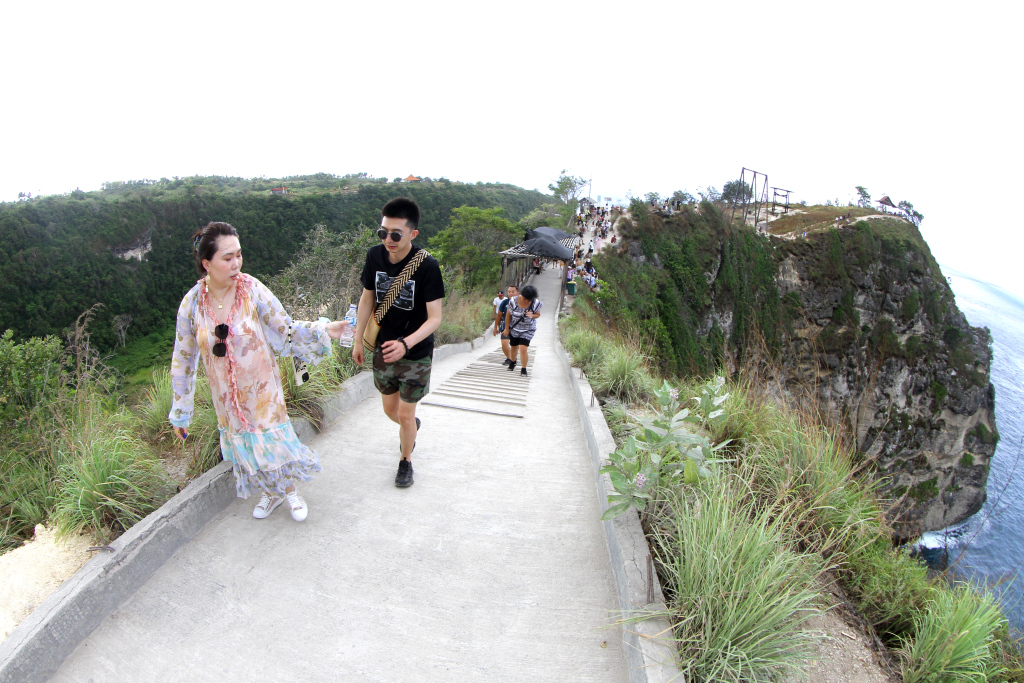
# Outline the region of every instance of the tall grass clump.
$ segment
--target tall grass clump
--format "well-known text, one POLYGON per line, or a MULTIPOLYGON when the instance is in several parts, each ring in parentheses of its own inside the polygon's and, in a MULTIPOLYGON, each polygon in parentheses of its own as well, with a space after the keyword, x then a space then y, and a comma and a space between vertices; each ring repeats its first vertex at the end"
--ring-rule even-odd
POLYGON ((592 385, 600 395, 611 395, 627 403, 639 403, 650 397, 655 383, 647 367, 647 359, 637 345, 618 336, 598 333, 592 327, 594 322, 575 315, 561 324, 560 337, 564 347, 572 357, 574 365, 583 369, 590 377, 592 385))
POLYGON ((144 445, 133 434, 130 416, 123 415, 99 418, 99 423, 76 425, 69 441, 70 450, 63 453, 53 518, 60 535, 89 532, 106 541, 122 533, 155 509, 172 493, 165 473, 158 461, 147 453, 144 445))
POLYGON ((569 352, 573 359, 573 364, 581 368, 589 374, 593 373, 604 364, 609 352, 611 344, 604 337, 574 326, 568 329, 562 337, 563 346, 569 352))
POLYGON ((761 425, 748 425, 743 466, 750 471, 762 497, 767 500, 789 500, 802 511, 797 520, 798 524, 794 530, 807 545, 829 556, 838 553, 840 561, 883 533, 884 525, 871 483, 855 476, 848 444, 836 432, 804 420, 802 416, 778 410, 771 410, 760 415, 761 425))
POLYGON ((639 402, 650 395, 653 381, 646 367, 644 358, 638 351, 612 343, 603 361, 593 374, 592 381, 595 388, 600 393, 613 395, 627 403, 639 402))
POLYGON ((46 521, 52 506, 52 498, 55 492, 55 478, 56 468, 50 460, 52 455, 44 449, 29 450, 33 444, 27 440, 0 447, 0 517, 0 554, 19 546, 25 538, 30 537, 35 526, 46 521))
POLYGON ((144 400, 136 411, 145 435, 156 444, 162 441, 172 443, 188 455, 188 475, 197 476, 209 470, 221 461, 218 422, 210 391, 208 379, 200 366, 197 373, 194 397, 193 419, 188 428, 188 440, 181 444, 173 431, 168 419, 173 401, 173 392, 169 370, 164 367, 153 372, 152 385, 148 388, 144 400))
POLYGON ((665 588, 669 614, 685 680, 718 681, 770 680, 779 674, 796 672, 810 655, 817 636, 801 627, 807 618, 818 613, 815 580, 823 570, 822 560, 817 554, 796 552, 787 545, 787 528, 793 512, 789 508, 758 506, 739 477, 704 481, 700 486, 664 492, 666 497, 655 510, 648 526, 659 564, 659 575, 665 588))
POLYGON ((996 602, 990 594, 980 593, 972 587, 963 585, 936 592, 932 603, 915 619, 914 638, 907 640, 901 651, 903 683, 952 683, 962 681, 978 681, 1003 680, 1001 668, 992 661, 991 652, 995 632, 1005 621, 996 602))
POLYGON ((161 467, 146 447, 135 435, 140 430, 136 418, 118 402, 117 383, 111 371, 102 363, 89 338, 88 326, 96 307, 81 315, 68 332, 60 364, 60 377, 57 389, 46 403, 44 420, 39 413, 31 415, 30 429, 22 433, 23 443, 33 442, 32 458, 53 481, 46 488, 46 513, 62 535, 87 531, 106 541, 122 532, 164 501, 172 492, 161 467))
POLYGON ((435 333, 435 345, 466 342, 477 338, 485 328, 493 328, 494 312, 492 302, 497 283, 481 285, 469 290, 466 277, 457 270, 449 266, 442 266, 442 274, 446 295, 443 306, 443 316, 441 325, 435 333))

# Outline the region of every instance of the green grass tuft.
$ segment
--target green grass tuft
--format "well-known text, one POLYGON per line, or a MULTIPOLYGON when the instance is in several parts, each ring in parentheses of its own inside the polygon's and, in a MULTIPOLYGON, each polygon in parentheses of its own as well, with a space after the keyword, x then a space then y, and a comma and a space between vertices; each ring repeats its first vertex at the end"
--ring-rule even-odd
POLYGON ((668 492, 668 498, 654 514, 650 526, 679 652, 683 677, 687 680, 723 681, 768 680, 782 673, 796 673, 809 654, 817 636, 801 627, 806 618, 819 613, 815 580, 824 568, 821 557, 788 549, 786 541, 791 509, 757 506, 740 479, 708 483, 696 490, 668 492))
POLYGON ((915 638, 908 639, 901 651, 903 683, 951 683, 961 681, 976 681, 1003 680, 1001 667, 992 662, 991 653, 995 632, 1005 621, 994 598, 967 585, 935 592, 933 603, 915 619, 915 638))

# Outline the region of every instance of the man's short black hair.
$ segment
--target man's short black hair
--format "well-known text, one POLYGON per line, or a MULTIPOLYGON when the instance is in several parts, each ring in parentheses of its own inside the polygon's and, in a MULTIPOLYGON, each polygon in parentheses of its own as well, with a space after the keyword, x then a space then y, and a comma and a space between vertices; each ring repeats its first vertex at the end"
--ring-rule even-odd
POLYGON ((405 219, 406 223, 409 228, 414 230, 418 229, 418 225, 420 217, 420 211, 418 206, 414 200, 406 197, 400 197, 391 200, 382 208, 382 217, 396 218, 405 219))

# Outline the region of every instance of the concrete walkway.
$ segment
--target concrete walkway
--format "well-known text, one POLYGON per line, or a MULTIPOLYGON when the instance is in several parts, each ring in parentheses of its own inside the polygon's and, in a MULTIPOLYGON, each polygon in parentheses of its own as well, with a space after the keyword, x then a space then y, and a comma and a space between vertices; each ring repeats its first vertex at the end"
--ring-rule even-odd
MULTIPOLYGON (((292 521, 285 504, 262 522, 250 517, 256 499, 234 502, 173 556, 139 591, 86 639, 51 680, 70 683, 112 681, 530 681, 627 681, 620 627, 608 627, 618 607, 591 466, 568 377, 555 352, 555 311, 560 282, 553 268, 534 279, 545 305, 534 344, 541 350, 532 374, 524 419, 422 405, 417 412, 423 422, 414 455, 415 485, 405 490, 392 485, 399 457, 397 426, 386 420, 377 397, 364 401, 309 444, 320 454, 324 472, 301 490, 310 508, 309 518, 301 525, 292 521)), ((431 382, 436 387, 474 360, 500 347, 496 337, 492 345, 435 363, 431 382)))

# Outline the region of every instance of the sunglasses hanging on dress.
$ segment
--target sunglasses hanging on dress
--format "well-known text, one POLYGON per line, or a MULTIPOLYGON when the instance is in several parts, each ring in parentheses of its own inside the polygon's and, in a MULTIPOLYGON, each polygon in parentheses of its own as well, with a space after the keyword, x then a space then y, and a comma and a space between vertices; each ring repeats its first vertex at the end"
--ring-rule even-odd
POLYGON ((214 329, 214 333, 219 341, 214 344, 212 348, 212 352, 215 357, 225 357, 227 348, 226 345, 226 339, 229 333, 229 326, 226 324, 219 324, 214 329))

